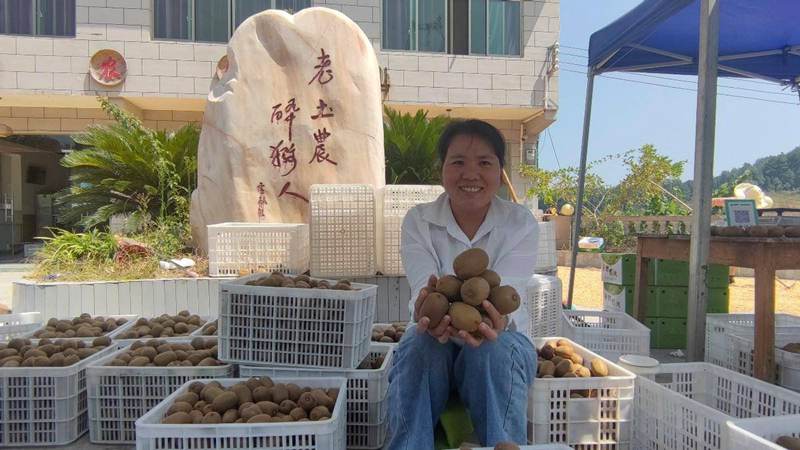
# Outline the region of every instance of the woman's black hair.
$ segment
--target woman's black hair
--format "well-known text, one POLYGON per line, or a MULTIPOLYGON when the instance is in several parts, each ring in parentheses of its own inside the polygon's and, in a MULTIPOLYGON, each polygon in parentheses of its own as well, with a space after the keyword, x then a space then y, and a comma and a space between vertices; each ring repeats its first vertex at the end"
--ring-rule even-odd
POLYGON ((458 136, 463 135, 475 136, 483 140, 490 145, 499 160, 501 167, 504 167, 505 159, 505 143, 502 135, 496 127, 484 121, 475 119, 459 120, 451 122, 446 126, 441 135, 437 145, 440 162, 443 165, 446 158, 448 149, 453 139, 458 136))

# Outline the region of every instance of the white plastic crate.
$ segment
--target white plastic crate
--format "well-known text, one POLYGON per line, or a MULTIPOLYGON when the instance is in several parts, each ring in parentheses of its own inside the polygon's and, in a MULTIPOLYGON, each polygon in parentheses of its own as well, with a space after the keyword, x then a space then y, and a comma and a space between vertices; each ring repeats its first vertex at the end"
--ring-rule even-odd
MULTIPOLYGON (((123 318, 127 319, 127 322, 119 326, 115 329, 102 335, 111 338, 112 340, 128 328, 132 326, 139 317, 138 315, 107 315, 102 317, 118 319, 123 318)), ((46 327, 47 322, 44 322, 38 327, 26 334, 20 337, 31 339, 40 339, 33 336, 38 330, 46 327)), ((93 339, 95 338, 81 337, 66 338, 62 337, 51 338, 52 339, 59 339, 80 340, 93 339)))
POLYGON ((0 368, 0 447, 34 446, 38 447, 68 444, 76 440, 88 430, 86 368, 98 359, 114 351, 113 344, 69 367, 32 367, 0 368))
POLYGON ((388 403, 387 398, 389 368, 391 367, 394 348, 392 344, 372 343, 366 359, 371 362, 383 355, 384 361, 379 369, 316 369, 260 367, 240 366, 240 377, 262 376, 277 377, 343 377, 347 379, 347 448, 374 449, 382 447, 386 437, 388 403))
MULTIPOLYGON (((747 375, 752 375, 753 371, 754 332, 755 320, 753 314, 707 314, 706 319, 706 344, 705 361, 747 375)), ((775 361, 778 367, 776 371, 777 380, 782 386, 796 390, 800 390, 800 355, 775 348, 775 361)), ((787 314, 775 314, 775 344, 780 347, 790 342, 800 342, 800 317, 787 314)))
POLYGON ((538 222, 539 234, 537 256, 537 261, 535 269, 535 273, 549 273, 557 269, 557 258, 555 232, 555 224, 552 222, 538 222))
POLYGON ((309 228, 307 224, 299 223, 241 223, 229 222, 207 226, 208 236, 209 276, 237 276, 259 272, 301 273, 309 269, 309 228))
MULTIPOLYGON (((135 421, 158 404, 186 382, 197 379, 226 378, 233 376, 234 369, 232 365, 193 367, 141 367, 105 366, 117 355, 130 349, 131 342, 120 349, 95 361, 87 368, 88 390, 88 405, 90 441, 94 443, 119 444, 136 442, 135 421)), ((172 339, 171 343, 189 343, 191 339, 183 338, 182 340, 172 339)))
POLYGON ((561 331, 562 312, 562 285, 560 279, 555 276, 540 275, 536 274, 527 282, 525 301, 527 301, 531 338, 560 335, 561 331))
MULTIPOLYGON (((597 450, 614 448, 620 450, 631 450, 633 420, 634 374, 578 344, 573 342, 573 349, 588 362, 596 358, 602 359, 608 367, 609 377, 565 378, 536 378, 529 392, 528 424, 529 440, 535 444, 559 443, 586 450, 597 450), (571 392, 591 390, 596 392, 596 396, 588 398, 571 398, 571 392)), ((550 340, 564 339, 559 337, 534 338, 535 346, 539 348, 550 340)))
POLYGON ((775 417, 761 417, 728 421, 728 449, 733 450, 786 450, 774 442, 781 436, 789 436, 800 438, 800 415, 790 415, 775 417))
POLYGON ((311 274, 316 277, 340 277, 373 276, 376 272, 376 223, 374 187, 368 185, 342 184, 322 184, 310 186, 310 239, 311 255, 310 262, 311 274))
MULTIPOLYGON (((136 450, 200 449, 254 450, 259 449, 324 450, 340 450, 345 448, 345 406, 343 400, 347 394, 347 381, 343 378, 276 378, 272 381, 283 383, 293 383, 314 388, 339 388, 339 395, 329 420, 285 423, 172 425, 159 422, 178 396, 188 391, 189 381, 142 417, 136 421, 136 450)), ((226 387, 248 379, 244 378, 235 379, 215 379, 226 387)), ((198 381, 207 382, 214 381, 209 379, 198 381)))
POLYGON ((652 380, 640 377, 636 381, 635 408, 636 423, 634 440, 636 449, 727 449, 727 420, 738 418, 800 414, 800 394, 708 363, 661 364, 652 380))
POLYGON ((4 342, 16 337, 27 335, 41 328, 41 314, 38 312, 28 312, 24 313, 5 314, 0 315, 0 342, 4 342))
POLYGON ((356 368, 368 353, 376 306, 377 286, 357 283, 352 283, 353 290, 285 288, 246 285, 247 281, 259 278, 265 274, 257 274, 220 284, 220 311, 218 321, 219 359, 244 365, 346 368, 356 368))
MULTIPOLYGON (((518 446, 520 450, 571 450, 571 447, 565 445, 555 444, 545 444, 541 445, 520 445, 518 446)), ((470 450, 493 450, 495 447, 470 447, 470 450)), ((461 450, 459 449, 450 449, 453 450, 461 450)))
POLYGON ((635 354, 649 356, 650 342, 650 329, 623 312, 594 311, 584 310, 563 310, 562 334, 604 357, 617 361, 620 356, 626 354, 635 354))
POLYGON ((389 185, 384 188, 383 195, 383 249, 384 254, 383 271, 384 275, 404 275, 400 252, 401 226, 407 212, 416 205, 433 201, 444 192, 443 186, 434 185, 389 185))

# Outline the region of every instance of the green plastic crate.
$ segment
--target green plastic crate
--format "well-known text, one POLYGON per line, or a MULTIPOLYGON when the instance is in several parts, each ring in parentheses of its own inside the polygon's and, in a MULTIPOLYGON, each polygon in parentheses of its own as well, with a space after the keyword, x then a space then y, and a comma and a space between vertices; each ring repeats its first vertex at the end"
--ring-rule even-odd
MULTIPOLYGON (((650 262, 648 274, 648 284, 652 286, 688 286, 689 282, 689 263, 685 261, 680 261, 659 259, 655 259, 650 262)), ((710 288, 723 288, 729 286, 729 276, 728 278, 729 267, 724 265, 711 264, 707 272, 707 286, 710 288)))
POLYGON ((730 296, 729 287, 721 288, 710 288, 707 306, 707 313, 729 313, 729 298, 730 296))
POLYGON ((707 286, 710 288, 723 288, 727 289, 730 283, 729 272, 729 266, 723 265, 711 264, 707 272, 707 286))
MULTIPOLYGON (((686 319, 680 318, 657 318, 647 319, 656 321, 656 337, 655 342, 652 342, 651 348, 672 349, 682 349, 686 348, 686 337, 687 323, 686 319)), ((651 336, 653 334, 651 328, 651 336)))
POLYGON ((602 265, 601 269, 602 275, 602 281, 605 283, 611 283, 619 285, 633 285, 635 279, 636 261, 636 255, 629 253, 601 253, 601 259, 602 265))
POLYGON ((688 288, 675 286, 648 286, 648 304, 647 315, 655 317, 678 318, 686 318, 688 309, 688 288))

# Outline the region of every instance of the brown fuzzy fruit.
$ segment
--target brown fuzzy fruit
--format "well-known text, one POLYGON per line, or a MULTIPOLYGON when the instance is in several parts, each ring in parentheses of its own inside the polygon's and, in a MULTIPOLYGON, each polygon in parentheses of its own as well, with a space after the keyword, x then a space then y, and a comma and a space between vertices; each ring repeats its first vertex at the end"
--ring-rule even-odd
POLYGON ((161 423, 168 424, 189 424, 193 423, 193 419, 189 413, 181 411, 182 412, 177 412, 164 418, 161 423))
POLYGON ((551 362, 553 361, 545 360, 538 364, 538 377, 542 377, 546 375, 550 375, 552 376, 555 372, 555 365, 551 362))
POLYGON ((271 417, 265 414, 260 414, 253 417, 252 417, 248 420, 246 420, 246 423, 266 423, 271 422, 271 417))
POLYGON ((472 248, 463 252, 456 257, 453 262, 453 270, 457 277, 463 280, 478 276, 488 268, 489 262, 488 254, 482 249, 478 248, 472 248))
POLYGON ((460 292, 461 296, 463 302, 473 306, 477 306, 487 299, 491 289, 488 282, 483 277, 474 277, 467 280, 462 284, 460 292))
POLYGON ((220 413, 223 413, 229 409, 237 407, 238 403, 238 399, 235 393, 230 391, 226 391, 216 396, 213 400, 211 404, 212 409, 220 413))
POLYGON ((499 286, 501 282, 501 278, 497 273, 492 270, 487 269, 487 270, 480 274, 479 276, 485 279, 488 283, 491 289, 492 288, 499 286))
POLYGON ((429 328, 434 328, 438 326, 444 316, 448 313, 449 303, 447 298, 443 295, 437 292, 434 292, 427 295, 423 302, 419 313, 420 317, 427 317, 430 319, 429 328))
POLYGON ((465 303, 459 302, 454 302, 450 307, 448 313, 451 317, 453 327, 457 329, 469 332, 476 332, 481 322, 481 315, 477 309, 465 303))
POLYGON ((519 446, 517 444, 510 442, 499 442, 494 446, 494 450, 519 450, 519 446))
POLYGON ((591 375, 597 377, 605 377, 609 374, 607 365, 604 361, 598 358, 596 358, 591 361, 590 367, 591 375))
POLYGON ((519 308, 521 300, 519 295, 513 287, 506 285, 504 286, 499 286, 492 289, 489 296, 490 301, 500 314, 505 315, 509 314, 515 311, 519 308))
POLYGON ((235 409, 230 409, 226 411, 225 412, 222 417, 222 423, 235 423, 239 418, 239 414, 237 410, 235 409))
POLYGON ((220 414, 217 412, 213 411, 204 415, 201 421, 201 423, 206 424, 217 424, 222 423, 222 418, 220 414))
POLYGON ((556 377, 564 377, 568 373, 573 372, 573 364, 569 359, 564 359, 556 365, 554 375, 556 377))
POLYGON ((452 275, 447 275, 438 279, 436 286, 436 291, 447 297, 449 299, 454 301, 459 299, 461 286, 463 282, 456 277, 452 275))
POLYGON ((312 409, 308 417, 313 421, 322 420, 326 418, 330 418, 331 414, 328 408, 320 405, 312 409))
POLYGON ((776 440, 776 444, 783 447, 788 450, 800 450, 800 438, 785 435, 780 437, 776 440))

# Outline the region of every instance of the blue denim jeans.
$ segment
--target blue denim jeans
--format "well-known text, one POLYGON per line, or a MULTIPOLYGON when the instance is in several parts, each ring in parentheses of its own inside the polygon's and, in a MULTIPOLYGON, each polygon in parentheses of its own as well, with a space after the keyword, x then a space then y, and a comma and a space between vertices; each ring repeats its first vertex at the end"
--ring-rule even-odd
POLYGON ((527 406, 528 390, 535 377, 537 361, 536 353, 530 341, 520 333, 509 331, 501 333, 496 341, 486 341, 476 348, 449 342, 443 345, 427 333, 418 334, 412 325, 407 330, 397 347, 393 358, 394 363, 389 376, 389 440, 385 450, 421 450, 434 448, 434 429, 453 388, 457 390, 462 401, 468 409, 477 435, 483 445, 492 446, 499 442, 510 441, 520 444, 527 444, 527 406))

